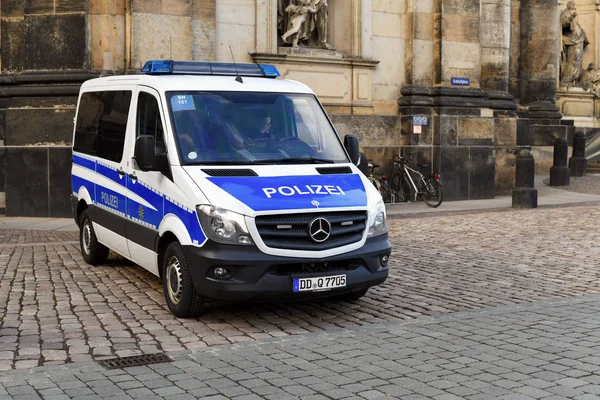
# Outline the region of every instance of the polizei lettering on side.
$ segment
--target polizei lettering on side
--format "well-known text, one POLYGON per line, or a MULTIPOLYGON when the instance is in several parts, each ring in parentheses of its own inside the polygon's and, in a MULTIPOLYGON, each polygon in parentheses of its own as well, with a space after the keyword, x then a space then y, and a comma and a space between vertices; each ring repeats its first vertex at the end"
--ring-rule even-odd
POLYGON ((275 188, 271 187, 262 189, 267 198, 272 198, 272 195, 278 193, 284 196, 313 195, 317 194, 324 195, 345 195, 345 193, 340 186, 326 185, 295 185, 293 186, 282 186, 275 188))

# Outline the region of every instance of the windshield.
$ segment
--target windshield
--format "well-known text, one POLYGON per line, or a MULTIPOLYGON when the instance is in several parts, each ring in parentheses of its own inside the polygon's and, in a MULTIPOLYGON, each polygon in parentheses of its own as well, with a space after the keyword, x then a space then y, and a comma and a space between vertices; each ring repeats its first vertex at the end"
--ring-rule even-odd
POLYGON ((311 163, 333 163, 348 162, 347 156, 334 130, 320 105, 314 96, 301 94, 266 93, 246 92, 196 92, 168 92, 167 97, 174 131, 182 163, 187 165, 200 164, 262 164, 311 163))

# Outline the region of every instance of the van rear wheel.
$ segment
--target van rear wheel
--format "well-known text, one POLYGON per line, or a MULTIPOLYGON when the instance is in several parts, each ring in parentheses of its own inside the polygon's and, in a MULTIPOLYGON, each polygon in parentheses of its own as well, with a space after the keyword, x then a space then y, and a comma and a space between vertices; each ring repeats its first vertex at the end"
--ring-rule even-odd
POLYGON ((95 233, 91 219, 87 210, 84 210, 80 219, 80 247, 83 258, 88 264, 95 265, 101 264, 107 261, 109 253, 109 249, 98 241, 95 233))
POLYGON ((177 318, 190 318, 199 316, 205 309, 205 299, 197 293, 192 281, 189 265, 182 248, 178 242, 173 242, 167 248, 163 261, 163 286, 166 302, 169 309, 177 318))

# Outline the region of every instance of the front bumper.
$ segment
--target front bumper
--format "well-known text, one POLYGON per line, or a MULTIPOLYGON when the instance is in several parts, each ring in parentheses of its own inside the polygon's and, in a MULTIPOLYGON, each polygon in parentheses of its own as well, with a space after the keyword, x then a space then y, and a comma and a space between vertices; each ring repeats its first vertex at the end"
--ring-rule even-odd
POLYGON ((184 246, 184 251, 190 266, 194 285, 199 294, 207 298, 219 300, 310 299, 337 295, 381 284, 388 278, 388 266, 381 266, 381 257, 391 253, 391 245, 386 234, 367 240, 363 247, 351 252, 321 259, 305 259, 267 255, 255 247, 249 247, 219 244, 209 241, 202 247, 184 246), (319 292, 292 292, 293 278, 337 275, 341 273, 346 273, 346 287, 319 292), (217 266, 228 268, 234 272, 230 279, 217 279, 208 275, 217 266), (308 265, 315 262, 321 269, 311 272, 317 267, 308 265), (328 263, 327 268, 323 263, 328 263))

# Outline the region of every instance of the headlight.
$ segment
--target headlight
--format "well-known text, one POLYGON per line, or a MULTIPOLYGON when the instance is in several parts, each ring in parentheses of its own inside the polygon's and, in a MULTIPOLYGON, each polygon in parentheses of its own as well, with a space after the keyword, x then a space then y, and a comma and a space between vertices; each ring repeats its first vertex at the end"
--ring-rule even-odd
POLYGON ((216 207, 207 205, 197 206, 197 212, 199 220, 203 230, 210 239, 218 243, 244 245, 252 245, 254 244, 251 238, 246 225, 245 220, 243 215, 231 211, 216 207))
POLYGON ((388 231, 386 219, 386 211, 385 206, 383 200, 376 204, 376 206, 371 209, 369 213, 369 222, 370 222, 368 234, 369 238, 378 236, 387 233, 388 231))

